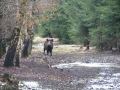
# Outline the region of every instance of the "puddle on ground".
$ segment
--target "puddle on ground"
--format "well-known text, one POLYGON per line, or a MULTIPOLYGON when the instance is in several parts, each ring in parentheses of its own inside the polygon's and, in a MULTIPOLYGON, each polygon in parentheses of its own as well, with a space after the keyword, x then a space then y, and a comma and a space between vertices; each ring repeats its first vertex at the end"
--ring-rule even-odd
POLYGON ((80 82, 82 81, 74 81, 70 83, 64 83, 66 82, 62 83, 59 83, 58 86, 50 85, 46 85, 48 86, 44 85, 44 86, 38 82, 32 81, 21 81, 19 84, 19 90, 71 90, 71 87, 70 87, 72 84, 72 90, 77 90, 76 87, 76 85, 80 84, 79 85, 81 84, 82 85, 84 84, 80 82))
MULTIPOLYGON (((74 63, 66 63, 57 65, 53 65, 52 67, 56 67, 61 69, 63 68, 67 68, 69 69, 77 67, 83 67, 88 68, 92 67, 97 68, 95 67, 100 68, 101 68, 101 70, 99 74, 97 75, 96 76, 96 77, 89 80, 87 82, 87 79, 85 83, 84 81, 85 87, 82 89, 79 87, 77 90, 120 90, 120 71, 119 73, 120 66, 119 64, 111 63, 86 63, 76 62, 74 63), (119 70, 117 71, 115 73, 115 70, 119 70)), ((75 81, 75 83, 77 83, 80 81, 75 81)))
POLYGON ((31 81, 21 81, 19 84, 20 87, 18 88, 21 90, 53 90, 45 87, 42 86, 42 84, 41 86, 39 82, 31 81))
POLYGON ((105 69, 105 67, 110 68, 120 68, 120 65, 115 63, 83 63, 79 62, 76 62, 72 63, 67 63, 55 65, 52 65, 52 67, 62 68, 60 69, 65 68, 70 68, 81 67, 85 66, 83 67, 100 67, 100 68, 104 67, 105 69))
POLYGON ((120 73, 119 72, 115 73, 111 73, 114 71, 108 69, 108 70, 107 72, 104 68, 101 73, 99 73, 98 77, 93 79, 87 82, 89 83, 86 84, 86 88, 85 86, 82 90, 120 90, 120 73))
MULTIPOLYGON (((101 70, 95 77, 91 79, 86 79, 88 78, 84 79, 82 78, 78 80, 78 79, 73 81, 70 83, 74 89, 70 89, 70 88, 68 89, 69 85, 68 87, 67 83, 62 83, 65 85, 63 85, 64 87, 61 87, 61 89, 59 89, 49 86, 50 87, 44 86, 41 84, 39 83, 41 82, 29 81, 21 81, 19 84, 20 87, 18 88, 21 90, 116 90, 120 90, 120 71, 119 73, 120 66, 119 64, 111 63, 86 63, 76 62, 74 63, 68 63, 64 64, 54 65, 51 67, 64 68, 69 68, 67 69, 78 67, 84 66, 86 68, 93 67, 97 68, 95 67, 100 67, 101 69, 101 70), (64 89, 67 85, 67 89, 66 88, 64 89), (84 85, 84 87, 81 86, 84 85)), ((3 84, 1 83, 0 83, 1 85, 3 84)))

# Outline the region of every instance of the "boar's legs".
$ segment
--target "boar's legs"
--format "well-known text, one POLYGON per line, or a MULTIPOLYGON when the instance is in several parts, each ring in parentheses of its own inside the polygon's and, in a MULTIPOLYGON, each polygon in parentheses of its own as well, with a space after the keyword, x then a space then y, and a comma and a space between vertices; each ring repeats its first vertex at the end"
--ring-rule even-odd
POLYGON ((52 49, 50 52, 50 53, 52 57, 52 49))
POLYGON ((47 49, 47 56, 49 53, 52 57, 52 49, 47 49))
POLYGON ((45 49, 46 51, 45 47, 44 50, 43 54, 45 54, 45 49))

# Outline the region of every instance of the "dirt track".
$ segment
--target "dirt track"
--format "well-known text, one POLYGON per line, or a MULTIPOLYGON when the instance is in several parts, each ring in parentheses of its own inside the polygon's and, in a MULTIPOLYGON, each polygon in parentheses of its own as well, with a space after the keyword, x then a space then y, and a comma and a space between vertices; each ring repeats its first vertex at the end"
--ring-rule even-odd
MULTIPOLYGON (((64 63, 78 62, 91 63, 97 62, 102 63, 119 63, 120 59, 120 55, 116 54, 111 54, 107 52, 102 53, 98 52, 95 52, 93 49, 89 51, 84 51, 84 48, 81 49, 80 46, 76 45, 55 45, 54 48, 53 52, 53 56, 51 56, 43 55, 42 48, 37 48, 38 51, 33 52, 31 56, 27 58, 21 58, 21 61, 20 68, 13 67, 11 68, 6 68, 2 67, 3 64, 3 60, 1 60, 2 63, 0 63, 0 74, 7 73, 8 73, 14 76, 20 80, 29 81, 37 81, 41 82, 42 85, 49 87, 54 87, 54 89, 52 90, 81 90, 81 88, 85 87, 86 83, 93 78, 97 77, 97 75, 101 72, 101 68, 97 68, 77 67, 69 69, 67 68, 60 69, 56 67, 50 67, 53 65, 64 63), (78 81, 80 82, 77 82, 78 81)), ((116 72, 120 72, 120 69, 117 69, 116 72)), ((34 49, 36 48, 35 46, 34 49)))

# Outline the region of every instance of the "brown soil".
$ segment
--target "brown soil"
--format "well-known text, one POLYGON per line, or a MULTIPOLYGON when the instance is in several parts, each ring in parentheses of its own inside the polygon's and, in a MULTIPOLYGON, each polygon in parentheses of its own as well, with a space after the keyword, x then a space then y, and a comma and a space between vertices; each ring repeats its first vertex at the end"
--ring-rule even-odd
MULTIPOLYGON (((20 80, 29 81, 38 81, 42 82, 42 84, 46 85, 50 85, 54 86, 58 88, 57 90, 62 87, 68 88, 67 87, 72 88, 70 89, 64 89, 67 90, 77 90, 76 88, 81 87, 81 88, 86 84, 82 84, 88 81, 86 80, 88 80, 95 77, 100 71, 102 69, 98 68, 88 68, 84 67, 68 69, 59 69, 56 67, 52 68, 51 65, 60 64, 60 63, 64 63, 77 62, 75 61, 90 63, 94 62, 109 63, 119 63, 120 59, 120 55, 116 54, 111 54, 107 52, 102 53, 98 52, 95 52, 93 48, 90 49, 92 50, 86 51, 85 52, 84 48, 80 48, 80 46, 76 45, 55 45, 54 48, 53 52, 53 56, 51 56, 43 55, 42 49, 38 49, 38 51, 33 52, 31 56, 27 58, 20 58, 20 68, 15 67, 7 68, 2 67, 4 60, 5 59, 1 59, 0 68, 0 75, 3 75, 4 73, 8 73, 12 75, 20 80), (74 87, 73 86, 71 83, 75 81, 80 81, 81 79, 81 83, 74 87)), ((63 89, 65 88, 61 89, 59 90, 65 90, 63 89)))

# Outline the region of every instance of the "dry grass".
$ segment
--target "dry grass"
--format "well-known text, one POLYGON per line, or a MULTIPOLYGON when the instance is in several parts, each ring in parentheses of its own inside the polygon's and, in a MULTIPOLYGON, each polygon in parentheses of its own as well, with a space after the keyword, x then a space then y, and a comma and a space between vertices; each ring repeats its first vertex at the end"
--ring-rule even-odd
MULTIPOLYGON (((58 53, 68 53, 75 52, 73 53, 78 52, 83 53, 87 53, 95 51, 95 47, 90 47, 90 50, 86 50, 88 51, 84 50, 87 48, 85 47, 81 46, 83 45, 79 45, 71 44, 73 45, 68 44, 70 45, 66 44, 59 44, 59 39, 57 38, 52 38, 54 40, 53 44, 54 42, 54 45, 53 52, 58 53)), ((39 37, 35 37, 34 41, 33 39, 34 44, 33 47, 33 51, 38 51, 43 52, 43 44, 46 40, 47 39, 52 39, 50 38, 43 38, 39 37)))
POLYGON ((53 39, 55 43, 56 42, 60 40, 57 38, 44 38, 37 36, 36 36, 33 41, 33 43, 42 43, 46 41, 46 39, 53 39))

